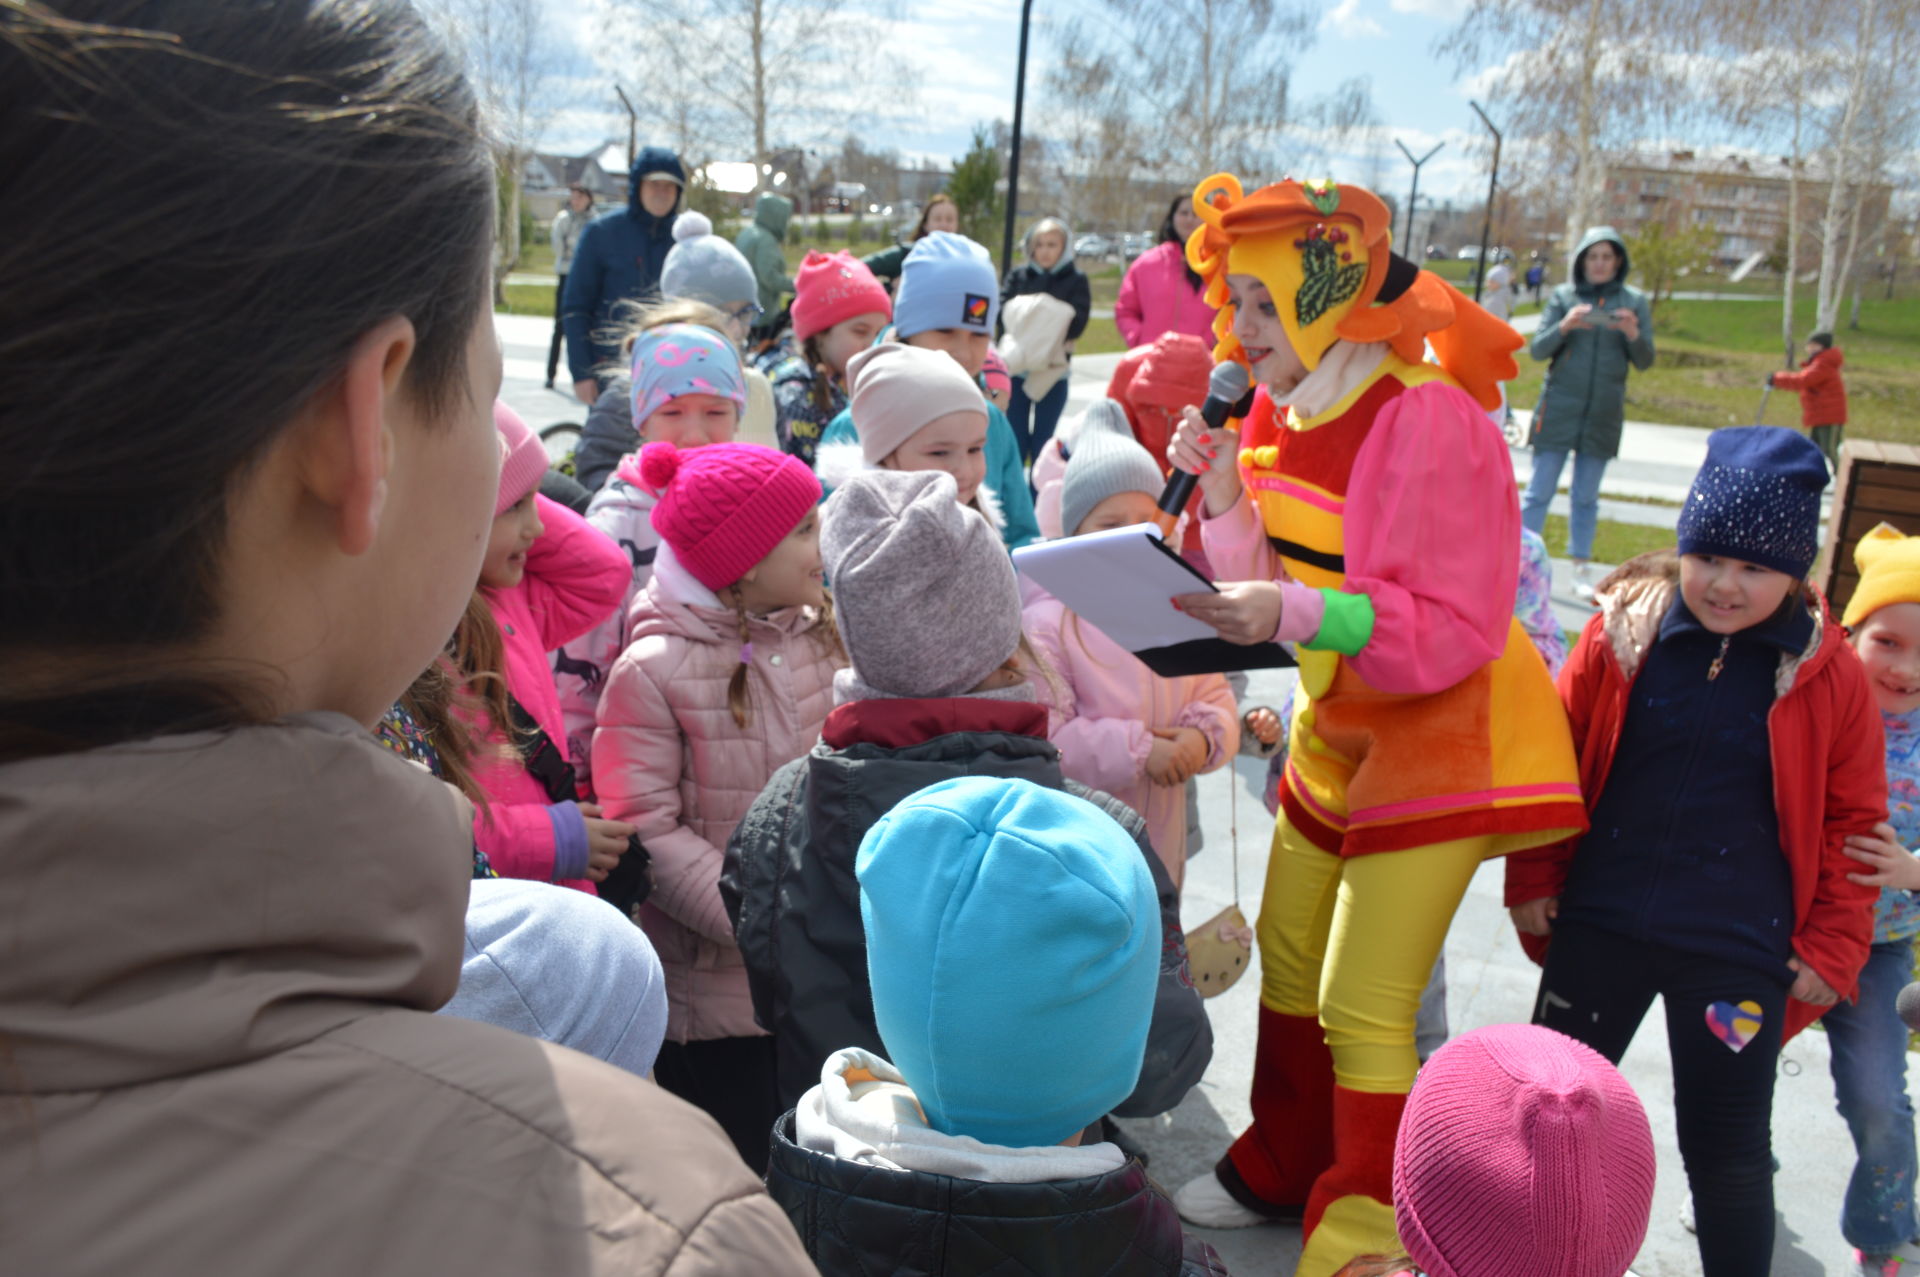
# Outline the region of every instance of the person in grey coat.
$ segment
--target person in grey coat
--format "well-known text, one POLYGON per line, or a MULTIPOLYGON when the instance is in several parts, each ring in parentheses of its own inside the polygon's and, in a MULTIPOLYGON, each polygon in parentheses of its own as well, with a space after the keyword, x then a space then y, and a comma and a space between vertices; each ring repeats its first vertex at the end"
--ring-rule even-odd
POLYGON ((1624 240, 1612 227, 1591 227, 1578 243, 1569 281, 1553 288, 1530 347, 1534 359, 1551 361, 1529 435, 1535 461, 1523 504, 1523 524, 1541 534, 1569 454, 1574 453, 1569 548, 1574 564, 1574 592, 1581 598, 1592 598, 1591 559, 1600 487, 1608 462, 1618 453, 1624 420, 1626 383, 1630 368, 1648 369, 1656 357, 1647 295, 1625 283, 1631 265, 1624 240))

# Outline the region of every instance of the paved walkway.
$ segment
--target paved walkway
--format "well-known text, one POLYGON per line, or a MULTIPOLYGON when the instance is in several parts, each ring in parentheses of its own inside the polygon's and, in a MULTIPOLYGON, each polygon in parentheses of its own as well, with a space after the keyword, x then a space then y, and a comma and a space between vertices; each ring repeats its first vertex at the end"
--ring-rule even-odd
MULTIPOLYGON (((1773 1141, 1784 1165, 1776 1180, 1780 1220, 1773 1277, 1811 1277, 1844 1271, 1848 1252, 1837 1228, 1838 1205, 1852 1164, 1851 1142, 1833 1107, 1825 1037, 1813 1030, 1790 1042, 1781 1062, 1773 1141)), ((1153 1176, 1171 1189, 1211 1166, 1247 1120, 1259 978, 1255 972, 1209 1005, 1216 1036, 1215 1058, 1207 1077, 1171 1115, 1128 1124, 1153 1155, 1153 1176)), ((1250 918, 1257 916, 1272 822, 1259 799, 1265 764, 1244 760, 1199 781, 1204 847, 1189 860, 1183 914, 1189 927, 1207 919, 1236 898, 1233 866, 1239 866, 1238 900, 1250 918)), ((1450 1013, 1455 1030, 1528 1018, 1538 973, 1522 954, 1500 902, 1501 868, 1496 862, 1476 876, 1447 941, 1450 1013)), ((1634 1271, 1642 1277, 1689 1277, 1699 1271, 1697 1249, 1676 1220, 1685 1182, 1675 1140, 1663 1024, 1657 1016, 1650 1018, 1622 1066, 1650 1110, 1659 1158, 1656 1199, 1649 1236, 1634 1271)), ((536 429, 557 421, 583 421, 586 411, 568 391, 542 388, 550 320, 501 314, 497 321, 505 352, 504 396, 536 429)), ((1629 422, 1622 460, 1609 470, 1609 491, 1616 477, 1678 501, 1703 453, 1705 431, 1629 422)), ((1238 1277, 1291 1274, 1299 1252, 1298 1230, 1270 1226, 1209 1235, 1238 1277)), ((1069 411, 1078 411, 1102 392, 1119 356, 1087 356, 1075 361, 1069 411)), ((1279 705, 1292 674, 1260 670, 1251 674, 1250 703, 1279 705)), ((1568 564, 1556 563, 1556 603, 1566 627, 1577 630, 1586 612, 1571 596, 1568 564)))

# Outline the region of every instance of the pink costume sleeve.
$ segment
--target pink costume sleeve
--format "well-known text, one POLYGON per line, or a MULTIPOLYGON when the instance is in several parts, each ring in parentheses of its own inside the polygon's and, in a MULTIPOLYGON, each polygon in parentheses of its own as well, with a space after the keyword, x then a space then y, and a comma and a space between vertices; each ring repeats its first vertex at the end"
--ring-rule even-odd
POLYGON ((1280 578, 1282 570, 1278 555, 1272 548, 1259 512, 1244 486, 1240 497, 1228 511, 1218 517, 1206 517, 1202 503, 1202 541, 1216 581, 1275 580, 1280 578))
POLYGON ((522 586, 530 610, 540 630, 543 648, 550 651, 585 633, 610 615, 621 602, 634 575, 627 553, 604 533, 566 507, 539 495, 535 502, 545 530, 529 550, 522 586))
POLYGON ((1466 393, 1446 383, 1431 382, 1409 389, 1386 406, 1353 465, 1345 517, 1345 593, 1366 595, 1375 618, 1370 639, 1350 660, 1354 670, 1374 688, 1389 693, 1424 694, 1446 689, 1502 655, 1511 623, 1518 571, 1519 512, 1510 455, 1499 431, 1466 393))

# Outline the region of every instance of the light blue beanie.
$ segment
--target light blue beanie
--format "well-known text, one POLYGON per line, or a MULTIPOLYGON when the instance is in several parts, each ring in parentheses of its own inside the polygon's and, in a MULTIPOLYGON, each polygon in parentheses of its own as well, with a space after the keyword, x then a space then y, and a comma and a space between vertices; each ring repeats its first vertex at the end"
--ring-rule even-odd
POLYGON ((898 804, 866 833, 856 859, 875 1021, 885 1047, 935 1130, 1012 1148, 1057 1145, 1125 1101, 1138 1082, 1156 991, 1161 934, 1156 891, 1140 848, 1121 826, 1085 800, 1023 780, 967 777, 930 786, 898 804))
POLYGON ((583 1052, 643 1077, 652 1070, 666 1030, 667 1002, 661 965, 645 934, 620 912, 588 894, 555 885, 515 879, 485 879, 472 882, 466 920, 466 948, 457 992, 439 1013, 491 1024, 583 1052))
POLYGON ((933 232, 918 240, 904 260, 894 305, 894 329, 901 340, 929 330, 959 328, 993 335, 999 309, 999 287, 991 259, 985 247, 957 233, 933 232))

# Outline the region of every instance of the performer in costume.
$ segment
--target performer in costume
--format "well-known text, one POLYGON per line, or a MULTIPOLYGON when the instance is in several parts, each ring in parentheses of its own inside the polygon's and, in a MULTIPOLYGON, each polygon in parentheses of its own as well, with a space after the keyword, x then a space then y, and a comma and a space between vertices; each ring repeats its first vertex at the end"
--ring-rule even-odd
POLYGON ((1295 641, 1301 674, 1282 801, 1258 925, 1263 985, 1250 1126, 1215 1168, 1176 1195, 1183 1214, 1194 1223, 1239 1227, 1275 1218, 1301 1220, 1307 1241, 1298 1273, 1321 1277, 1361 1253, 1397 1253, 1390 1181, 1395 1132, 1417 1068, 1413 1029, 1420 995, 1465 887, 1482 860, 1569 837, 1586 827, 1567 722, 1544 664, 1514 615, 1520 518, 1508 449, 1488 415, 1522 338, 1442 280, 1390 252, 1389 210, 1361 187, 1287 180, 1247 194, 1225 173, 1200 183, 1194 202, 1202 221, 1186 248, 1218 312, 1216 358, 1247 363, 1260 388, 1242 434, 1209 430, 1191 407, 1175 434, 1173 463, 1198 474, 1205 497, 1204 543, 1222 591, 1180 597, 1182 607, 1237 642, 1295 641))

